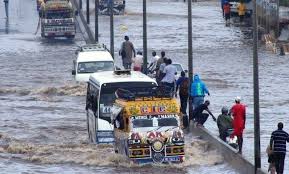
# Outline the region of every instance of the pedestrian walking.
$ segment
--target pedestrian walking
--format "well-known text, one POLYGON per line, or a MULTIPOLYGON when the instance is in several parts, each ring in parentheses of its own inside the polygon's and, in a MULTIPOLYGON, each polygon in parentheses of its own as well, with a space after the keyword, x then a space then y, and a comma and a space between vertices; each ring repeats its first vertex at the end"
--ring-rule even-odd
POLYGON ((206 100, 203 104, 199 105, 196 109, 195 108, 193 112, 193 116, 192 120, 196 120, 195 121, 197 124, 197 126, 203 126, 203 125, 206 121, 208 118, 210 114, 215 122, 216 120, 216 118, 215 117, 209 109, 208 106, 210 105, 210 101, 208 100, 206 100), (205 110, 208 113, 204 113, 205 110))
POLYGON ((192 85, 191 83, 190 95, 192 99, 193 109, 197 108, 200 104, 204 103, 204 100, 205 94, 211 95, 210 94, 205 84, 205 83, 202 82, 198 74, 197 74, 194 77, 192 85))
POLYGON ((123 67, 126 69, 131 69, 132 61, 132 57, 136 57, 134 45, 129 41, 129 37, 127 36, 124 37, 125 41, 122 43, 121 48, 119 52, 119 55, 121 55, 123 64, 123 67))
POLYGON ((278 124, 278 129, 272 132, 270 142, 270 149, 272 149, 274 154, 274 161, 277 174, 283 174, 285 157, 286 153, 286 142, 289 142, 289 134, 283 130, 283 124, 284 123, 280 122, 278 124))
POLYGON ((221 0, 221 4, 222 12, 223 19, 225 17, 224 8, 224 6, 227 1, 228 0, 221 0))
POLYGON ((148 67, 150 73, 153 73, 155 71, 158 59, 160 58, 156 53, 156 51, 153 51, 152 54, 152 58, 150 59, 150 63, 148 67))
POLYGON ((133 64, 134 62, 133 70, 136 71, 142 71, 143 60, 143 56, 141 51, 137 51, 137 53, 136 57, 133 58, 133 64))
POLYGON ((243 23, 245 16, 246 10, 246 6, 244 2, 242 1, 244 0, 241 0, 237 7, 239 17, 240 21, 240 23, 243 23))
POLYGON ((166 62, 166 66, 165 66, 163 71, 164 75, 163 79, 161 81, 162 85, 167 86, 170 88, 171 92, 174 92, 175 79, 175 75, 177 71, 175 66, 172 65, 172 61, 171 59, 167 59, 166 62))
POLYGON ((5 8, 6 18, 8 18, 9 14, 9 0, 4 0, 5 8))
POLYGON ((274 155, 273 151, 270 147, 270 143, 267 147, 266 152, 267 153, 269 166, 268 167, 268 172, 271 174, 275 174, 276 172, 275 164, 274 159, 274 155))
POLYGON ((189 94, 189 79, 186 75, 184 71, 181 72, 181 78, 180 76, 176 83, 176 94, 179 89, 179 95, 181 107, 181 112, 184 114, 186 114, 187 107, 187 103, 189 94))
POLYGON ((229 129, 233 129, 232 123, 233 121, 230 115, 229 116, 229 111, 227 107, 222 107, 221 111, 221 115, 218 116, 217 120, 217 124, 219 131, 219 135, 220 139, 222 139, 225 143, 226 141, 226 137, 230 136, 229 135, 228 131, 229 129))
POLYGON ((226 23, 226 27, 229 23, 230 25, 230 12, 231 14, 230 9, 230 4, 226 1, 223 7, 224 11, 223 9, 226 23))
POLYGON ((241 103, 241 96, 240 98, 239 96, 235 98, 235 103, 232 107, 230 111, 233 117, 233 126, 234 130, 231 136, 232 139, 235 135, 236 136, 238 140, 239 151, 240 155, 242 153, 243 137, 243 130, 245 129, 246 115, 246 109, 245 105, 241 103))
POLYGON ((162 77, 160 77, 160 76, 162 72, 160 69, 161 64, 165 63, 166 56, 165 55, 165 51, 162 51, 161 54, 161 58, 158 59, 155 70, 156 72, 156 81, 159 83, 161 81, 162 77))

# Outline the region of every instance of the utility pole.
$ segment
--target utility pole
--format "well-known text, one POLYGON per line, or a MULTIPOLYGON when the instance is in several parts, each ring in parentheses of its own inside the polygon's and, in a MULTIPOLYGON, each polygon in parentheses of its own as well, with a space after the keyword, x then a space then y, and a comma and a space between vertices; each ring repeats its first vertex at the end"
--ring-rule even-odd
POLYGON ((276 13, 277 21, 276 19, 277 23, 277 27, 276 31, 277 29, 276 34, 276 38, 280 37, 279 36, 280 30, 280 20, 279 22, 280 18, 279 20, 279 14, 280 0, 276 0, 277 2, 277 15, 276 13))
POLYGON ((91 23, 90 22, 90 18, 89 9, 89 1, 91 0, 87 0, 86 3, 86 10, 87 20, 87 24, 91 23))
MULTIPOLYGON (((190 0, 188 0, 188 71, 189 83, 191 87, 192 82, 193 70, 193 55, 192 36, 192 1, 190 0)), ((192 100, 190 96, 189 99, 189 118, 192 118, 193 109, 192 106, 192 100)))
POLYGON ((79 8, 82 9, 82 0, 79 0, 79 8))
POLYGON ((258 62, 258 40, 257 21, 257 13, 256 4, 257 6, 256 0, 253 0, 253 74, 254 94, 254 147, 255 167, 255 173, 257 173, 258 168, 261 168, 260 146, 260 118, 259 99, 259 81, 258 62))
POLYGON ((99 41, 99 37, 98 39, 99 33, 98 20, 99 6, 99 0, 95 0, 95 42, 98 43, 99 41))
POLYGON ((147 74, 147 19, 146 4, 146 0, 143 0, 143 57, 144 61, 143 68, 144 73, 147 74))
POLYGON ((114 13, 113 15, 114 11, 113 9, 114 1, 112 0, 108 1, 110 2, 109 4, 110 20, 110 52, 113 58, 114 58, 114 21, 113 23, 114 19, 113 17, 114 13))

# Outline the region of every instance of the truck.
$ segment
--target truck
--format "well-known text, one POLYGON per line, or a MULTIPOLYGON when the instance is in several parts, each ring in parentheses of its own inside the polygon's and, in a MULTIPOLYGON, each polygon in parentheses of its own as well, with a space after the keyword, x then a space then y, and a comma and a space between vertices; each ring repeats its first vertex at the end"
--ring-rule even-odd
POLYGON ((99 6, 99 10, 101 14, 108 15, 110 14, 110 3, 113 2, 113 13, 116 14, 121 15, 119 14, 123 15, 124 13, 126 1, 124 0, 100 0, 99 6))
POLYGON ((76 28, 74 16, 74 10, 70 1, 68 0, 45 0, 41 5, 39 12, 41 27, 41 36, 45 38, 52 38, 59 37, 74 38, 76 33, 76 28))

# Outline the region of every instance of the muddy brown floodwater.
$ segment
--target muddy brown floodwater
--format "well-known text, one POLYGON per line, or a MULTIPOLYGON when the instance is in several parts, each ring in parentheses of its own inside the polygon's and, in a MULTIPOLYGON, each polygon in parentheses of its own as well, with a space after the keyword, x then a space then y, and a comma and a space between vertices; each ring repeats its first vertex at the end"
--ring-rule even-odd
MULTIPOLYGON (((180 165, 158 166, 141 166, 133 165, 124 158, 114 154, 111 146, 89 145, 87 141, 86 119, 84 107, 85 103, 85 85, 75 83, 71 75, 72 62, 77 46, 85 44, 79 29, 75 40, 69 41, 61 39, 53 40, 46 40, 41 38, 39 33, 34 35, 37 27, 38 17, 35 0, 15 0, 10 2, 10 18, 8 22, 4 17, 4 13, 0 13, 0 155, 0 173, 148 173, 220 173, 238 173, 228 165, 214 148, 207 143, 196 139, 190 134, 186 135, 186 162, 180 165)), ((248 116, 244 138, 244 155, 253 161, 253 128, 252 49, 249 28, 225 27, 218 2, 209 1, 193 3, 194 69, 208 85, 211 95, 211 108, 214 114, 218 115, 223 105, 231 106, 235 96, 240 95, 248 107, 248 116)), ((279 57, 267 52, 261 46, 260 51, 260 78, 262 166, 267 167, 265 149, 269 141, 271 131, 275 129, 278 121, 284 121, 286 131, 288 123, 287 108, 289 99, 287 86, 288 76, 288 57, 279 57)), ((165 50, 168 57, 177 62, 187 66, 187 28, 186 5, 181 1, 173 1, 149 0, 148 5, 148 50, 156 50, 159 55, 161 50, 165 50)), ((115 33, 116 53, 124 34, 128 35, 137 48, 142 48, 142 5, 140 0, 127 0, 127 15, 115 17, 115 33), (129 29, 125 32, 119 28, 124 25, 129 29)), ((100 16, 100 41, 109 45, 109 24, 107 16, 100 16)), ((217 135, 217 127, 211 119, 204 125, 217 135)), ((116 55, 116 63, 120 64, 120 59, 116 55)), ((0 3, 0 9, 4 9, 3 3, 0 3)))

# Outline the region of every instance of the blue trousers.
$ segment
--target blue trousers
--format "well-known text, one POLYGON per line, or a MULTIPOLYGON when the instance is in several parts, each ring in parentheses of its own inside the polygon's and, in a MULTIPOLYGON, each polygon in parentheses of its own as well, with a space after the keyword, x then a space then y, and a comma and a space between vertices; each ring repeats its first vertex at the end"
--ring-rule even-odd
POLYGON ((192 97, 192 101, 193 109, 195 109, 200 105, 204 103, 204 97, 202 96, 198 96, 196 97, 192 97))

